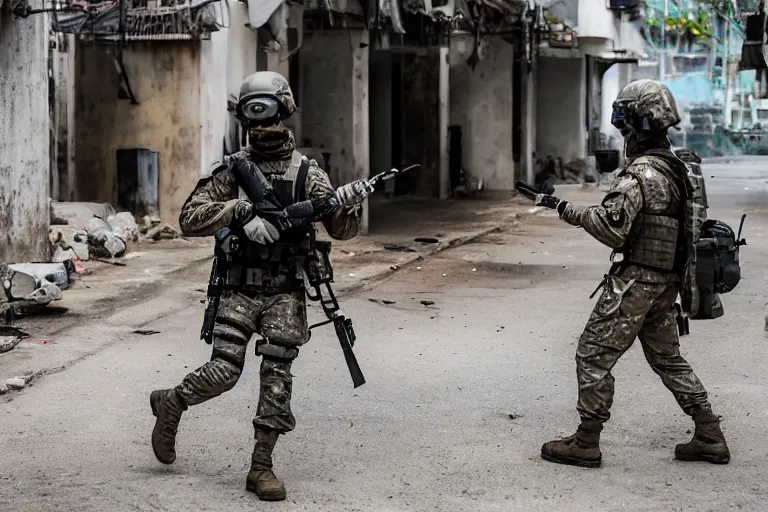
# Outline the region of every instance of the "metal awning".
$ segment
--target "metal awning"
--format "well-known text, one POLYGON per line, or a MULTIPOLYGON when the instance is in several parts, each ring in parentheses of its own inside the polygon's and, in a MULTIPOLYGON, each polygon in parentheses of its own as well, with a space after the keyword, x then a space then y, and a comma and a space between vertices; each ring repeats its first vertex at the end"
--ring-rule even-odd
POLYGON ((599 61, 609 65, 616 64, 621 64, 625 63, 634 64, 638 63, 641 57, 633 52, 629 51, 620 51, 607 51, 592 55, 592 56, 599 61))

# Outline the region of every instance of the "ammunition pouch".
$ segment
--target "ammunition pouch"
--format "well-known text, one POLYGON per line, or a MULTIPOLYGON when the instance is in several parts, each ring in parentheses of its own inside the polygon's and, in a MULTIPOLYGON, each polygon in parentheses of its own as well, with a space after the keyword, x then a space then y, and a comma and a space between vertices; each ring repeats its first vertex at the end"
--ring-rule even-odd
POLYGON ((302 281, 298 271, 304 265, 304 261, 311 245, 311 236, 297 237, 297 242, 290 241, 285 243, 281 241, 267 246, 251 242, 247 239, 243 244, 237 239, 236 250, 229 251, 226 265, 221 273, 223 289, 268 295, 283 293, 289 293, 302 287, 302 281))

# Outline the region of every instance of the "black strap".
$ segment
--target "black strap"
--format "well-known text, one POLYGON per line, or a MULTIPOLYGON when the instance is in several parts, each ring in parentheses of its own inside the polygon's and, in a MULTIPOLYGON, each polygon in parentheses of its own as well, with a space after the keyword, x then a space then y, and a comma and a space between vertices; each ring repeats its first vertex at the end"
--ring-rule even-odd
POLYGON ((309 167, 310 167, 309 160, 303 157, 301 163, 299 167, 295 185, 295 194, 296 202, 301 202, 307 200, 307 190, 306 183, 308 175, 309 167))

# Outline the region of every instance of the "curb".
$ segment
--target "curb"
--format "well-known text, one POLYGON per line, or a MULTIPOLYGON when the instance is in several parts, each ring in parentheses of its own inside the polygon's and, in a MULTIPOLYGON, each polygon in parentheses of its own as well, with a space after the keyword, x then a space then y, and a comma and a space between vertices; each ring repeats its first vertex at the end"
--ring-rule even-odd
POLYGON ((422 253, 414 255, 398 265, 394 265, 383 269, 379 272, 359 282, 346 287, 339 287, 337 295, 342 296, 349 295, 357 292, 364 288, 378 283, 390 277, 402 269, 410 266, 416 262, 422 261, 428 257, 435 255, 446 250, 462 246, 472 242, 477 239, 492 233, 500 231, 514 222, 530 216, 536 216, 541 212, 518 212, 510 215, 501 222, 497 223, 492 226, 468 235, 449 239, 439 243, 431 249, 422 253))

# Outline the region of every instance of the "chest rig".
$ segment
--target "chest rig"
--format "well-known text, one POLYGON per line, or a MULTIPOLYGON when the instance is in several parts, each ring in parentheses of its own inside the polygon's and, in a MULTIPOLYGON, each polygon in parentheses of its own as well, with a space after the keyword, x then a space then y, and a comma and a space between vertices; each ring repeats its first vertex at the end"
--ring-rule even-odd
MULTIPOLYGON (((226 288, 235 289, 239 291, 270 295, 282 293, 289 293, 303 289, 303 269, 308 255, 312 252, 315 238, 315 230, 311 223, 281 231, 279 241, 266 245, 256 243, 244 237, 237 237, 235 251, 230 252, 224 282, 226 288)), ((300 169, 295 181, 278 174, 271 173, 266 176, 273 193, 269 195, 265 194, 253 205, 257 215, 268 221, 279 214, 284 208, 305 199, 307 171, 300 169)), ((239 196, 248 198, 241 188, 239 196)))
POLYGON ((684 183, 671 171, 653 161, 654 159, 643 156, 632 162, 635 164, 646 163, 645 170, 624 170, 619 174, 634 176, 639 183, 643 204, 641 212, 633 226, 626 244, 621 248, 616 250, 613 259, 618 265, 618 270, 630 264, 664 273, 680 273, 686 262, 687 247, 684 236, 685 207, 688 190, 684 183), (678 192, 678 199, 673 199, 673 192, 678 192))

